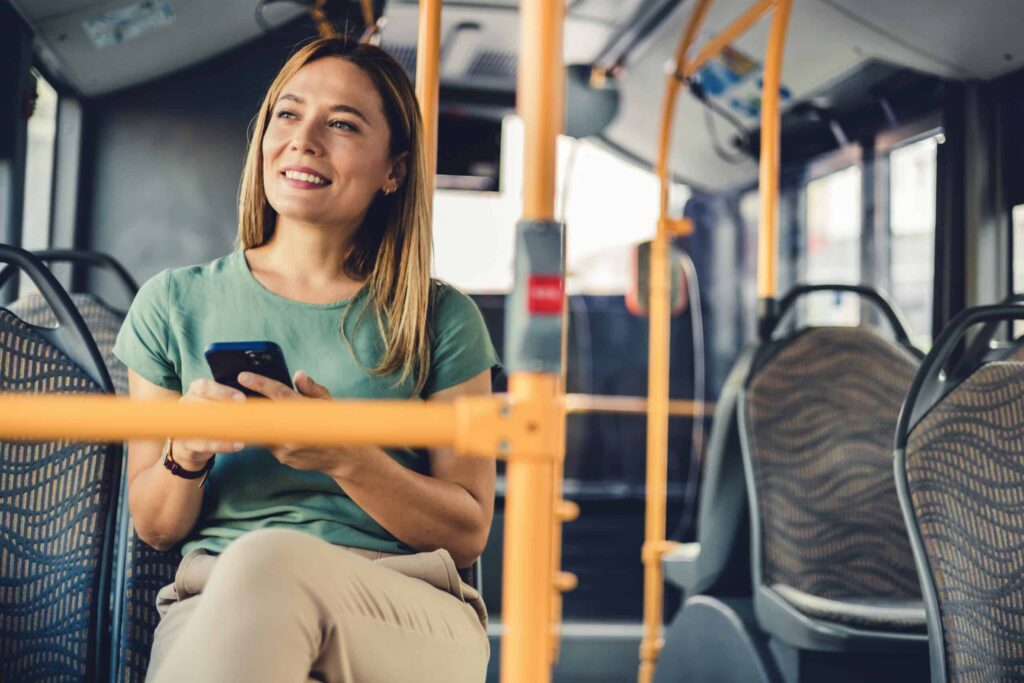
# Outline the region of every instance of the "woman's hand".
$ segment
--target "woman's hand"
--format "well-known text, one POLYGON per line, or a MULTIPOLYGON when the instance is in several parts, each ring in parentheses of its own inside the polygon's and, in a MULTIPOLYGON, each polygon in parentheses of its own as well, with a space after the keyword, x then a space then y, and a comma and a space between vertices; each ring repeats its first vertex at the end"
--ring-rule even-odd
MULTIPOLYGON (((175 461, 186 469, 196 471, 202 469, 208 460, 218 453, 229 453, 236 452, 244 448, 245 444, 238 442, 192 439, 174 439, 172 447, 172 454, 175 461)), ((208 379, 197 379, 190 384, 188 390, 179 401, 183 403, 201 403, 219 401, 234 401, 245 402, 246 395, 235 389, 208 379)))
MULTIPOLYGON (((311 378, 302 370, 294 375, 293 382, 298 391, 276 381, 260 375, 246 372, 239 375, 238 380, 240 384, 272 400, 322 400, 331 398, 329 391, 311 378)), ((330 475, 336 470, 343 460, 343 452, 337 448, 286 444, 267 447, 279 462, 298 470, 323 472, 330 475)))

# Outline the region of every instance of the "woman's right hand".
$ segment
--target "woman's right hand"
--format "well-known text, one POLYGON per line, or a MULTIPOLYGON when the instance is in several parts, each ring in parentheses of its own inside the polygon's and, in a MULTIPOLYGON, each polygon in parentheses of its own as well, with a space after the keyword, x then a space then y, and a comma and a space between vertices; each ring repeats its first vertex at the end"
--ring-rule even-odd
MULTIPOLYGON (((239 442, 193 439, 174 439, 172 446, 172 455, 176 463, 189 470, 201 470, 216 453, 232 453, 243 449, 246 444, 239 442)), ((180 403, 201 403, 221 401, 233 401, 244 402, 247 398, 242 392, 209 379, 195 379, 189 386, 188 390, 180 399, 180 403)))

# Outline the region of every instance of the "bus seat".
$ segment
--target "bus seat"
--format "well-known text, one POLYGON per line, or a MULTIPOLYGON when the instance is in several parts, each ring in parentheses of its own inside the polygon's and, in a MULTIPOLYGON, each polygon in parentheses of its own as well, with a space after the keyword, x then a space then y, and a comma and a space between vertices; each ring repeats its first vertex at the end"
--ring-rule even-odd
MULTIPOLYGON (((173 579, 181 554, 175 550, 164 552, 155 550, 138 539, 131 523, 126 501, 126 481, 122 480, 119 494, 118 515, 118 530, 115 538, 113 591, 115 610, 113 625, 118 634, 113 645, 114 679, 123 683, 135 683, 145 679, 154 631, 159 621, 155 605, 157 591, 173 579)), ((127 370, 111 351, 126 314, 90 294, 73 292, 70 297, 93 336, 113 381, 116 394, 128 395, 127 370)), ((35 253, 40 260, 55 261, 69 261, 84 265, 105 267, 114 271, 131 299, 137 292, 137 286, 122 266, 107 255, 81 251, 50 251, 35 253)), ((52 310, 41 294, 29 294, 10 304, 9 308, 25 321, 41 327, 53 327, 57 322, 52 310)))
POLYGON ((926 644, 925 615, 908 536, 901 519, 892 471, 891 444, 901 405, 917 367, 919 355, 904 343, 905 331, 893 342, 870 328, 807 328, 761 347, 740 401, 742 440, 751 505, 755 613, 762 628, 774 638, 796 650, 901 652, 923 663, 926 644))
POLYGON ((746 487, 737 419, 737 400, 748 372, 754 352, 752 345, 742 351, 725 381, 715 408, 708 445, 704 473, 700 487, 700 504, 697 520, 697 538, 695 542, 682 544, 663 557, 666 578, 682 590, 687 597, 700 594, 731 595, 750 595, 749 522, 746 487))
MULTIPOLYGON (((110 653, 109 608, 118 483, 120 478, 121 449, 120 445, 37 441, 33 442, 0 442, 0 526, 3 548, 0 564, 0 680, 97 680, 106 676, 110 653)), ((0 391, 44 393, 113 393, 112 383, 88 330, 67 295, 42 264, 20 249, 0 244, 0 261, 14 264, 29 275, 54 310, 57 326, 50 328, 33 327, 8 310, 0 308, 0 391)))
POLYGON ((971 308, 952 321, 934 345, 907 398, 896 439, 896 474, 902 507, 913 545, 928 614, 933 682, 952 680, 969 682, 1024 680, 1024 582, 1024 349, 1020 347, 989 350, 987 343, 974 345, 986 351, 986 358, 967 357, 947 366, 947 359, 956 355, 971 321, 992 323, 1024 318, 1021 305, 971 308))

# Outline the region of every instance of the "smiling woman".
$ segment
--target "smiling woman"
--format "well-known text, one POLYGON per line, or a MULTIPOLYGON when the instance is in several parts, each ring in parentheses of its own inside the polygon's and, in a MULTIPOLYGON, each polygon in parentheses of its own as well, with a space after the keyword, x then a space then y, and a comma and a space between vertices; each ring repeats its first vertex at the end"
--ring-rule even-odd
MULTIPOLYGON (((238 251, 205 265, 161 272, 140 289, 114 349, 129 368, 131 395, 137 398, 180 396, 183 402, 246 401, 237 389, 213 382, 202 352, 212 342, 266 340, 278 343, 295 373, 292 386, 247 372, 238 376, 240 385, 271 400, 326 400, 332 397, 448 400, 460 395, 490 393, 490 373, 499 363, 478 309, 465 294, 429 278, 431 217, 426 193, 419 113, 412 87, 400 66, 378 48, 332 39, 312 42, 293 55, 272 84, 258 114, 241 185, 238 251)), ((139 538, 162 550, 180 545, 184 556, 174 582, 159 592, 161 623, 156 631, 148 678, 159 681, 401 680, 482 681, 488 657, 485 608, 475 588, 460 582, 458 568, 470 566, 484 549, 493 512, 495 463, 460 457, 449 449, 322 448, 210 442, 181 438, 162 443, 132 442, 129 449, 129 504, 139 538)))

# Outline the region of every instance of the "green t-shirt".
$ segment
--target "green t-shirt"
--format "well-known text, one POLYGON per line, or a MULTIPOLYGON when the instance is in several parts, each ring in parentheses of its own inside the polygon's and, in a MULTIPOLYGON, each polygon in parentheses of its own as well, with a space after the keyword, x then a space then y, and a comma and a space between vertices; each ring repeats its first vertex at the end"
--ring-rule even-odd
MULTIPOLYGON (((364 368, 376 365, 384 346, 371 310, 356 324, 369 298, 364 289, 350 299, 328 304, 309 304, 286 299, 265 288, 253 276, 241 250, 204 265, 162 271, 146 283, 135 298, 113 349, 116 356, 142 377, 159 386, 180 392, 197 378, 212 378, 203 351, 212 342, 268 340, 281 346, 291 373, 302 369, 339 399, 413 399, 413 380, 395 387, 395 376, 375 376, 364 368), (345 323, 353 349, 341 338, 340 327, 346 308, 352 306, 345 323)), ((390 552, 412 551, 374 521, 325 473, 299 471, 280 463, 265 448, 251 447, 237 453, 219 455, 207 480, 200 519, 184 546, 183 554, 200 547, 217 554, 242 533, 261 528, 290 528, 302 530, 336 544, 390 552)), ((500 364, 481 315, 473 300, 451 286, 435 282, 430 317, 432 351, 429 375, 422 398, 467 380, 500 364)), ((386 450, 399 463, 422 474, 430 473, 427 452, 409 449, 386 450)))

